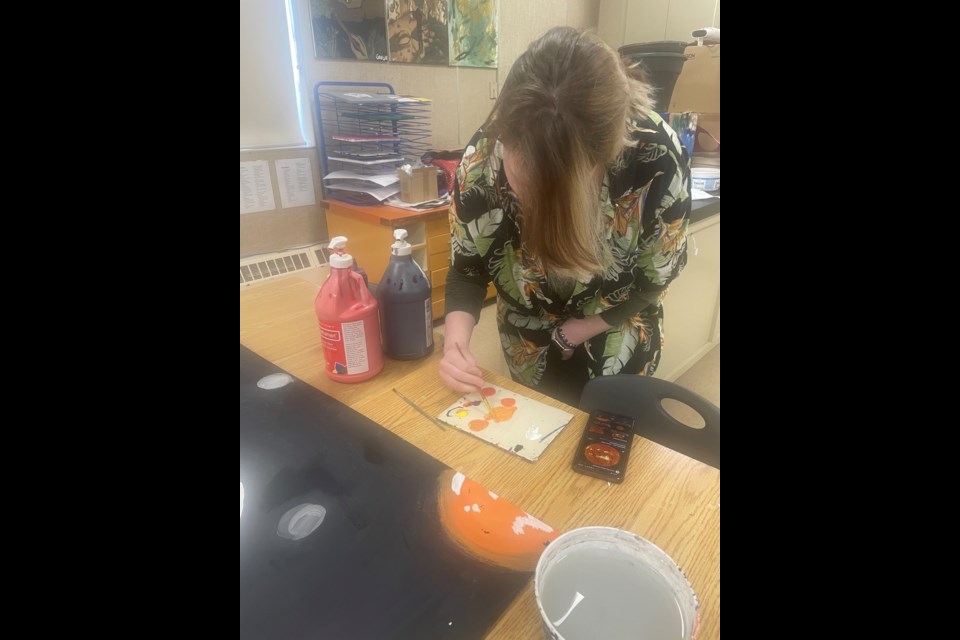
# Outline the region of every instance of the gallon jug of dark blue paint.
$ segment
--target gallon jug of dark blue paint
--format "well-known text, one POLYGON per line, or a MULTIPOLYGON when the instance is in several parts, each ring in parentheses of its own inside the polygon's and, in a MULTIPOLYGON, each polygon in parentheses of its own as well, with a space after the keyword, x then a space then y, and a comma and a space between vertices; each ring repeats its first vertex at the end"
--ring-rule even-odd
POLYGON ((391 246, 391 258, 385 271, 377 286, 377 294, 380 310, 384 352, 388 357, 399 360, 409 360, 423 358, 434 350, 431 288, 426 275, 411 256, 412 246, 406 241, 407 233, 405 229, 395 229, 394 234, 395 241, 391 246))

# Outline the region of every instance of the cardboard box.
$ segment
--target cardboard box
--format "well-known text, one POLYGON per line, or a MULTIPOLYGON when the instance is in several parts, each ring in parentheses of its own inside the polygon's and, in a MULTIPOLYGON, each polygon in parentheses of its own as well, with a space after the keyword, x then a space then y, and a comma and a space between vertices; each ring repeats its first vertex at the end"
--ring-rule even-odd
POLYGON ((399 196, 402 201, 409 203, 418 203, 437 198, 438 193, 437 170, 434 166, 412 167, 410 175, 402 169, 397 169, 397 174, 400 179, 400 192, 399 196))
POLYGON ((685 54, 692 57, 685 62, 676 83, 669 107, 670 113, 693 112, 704 114, 720 114, 720 45, 710 45, 698 46, 694 45, 685 48, 685 54))

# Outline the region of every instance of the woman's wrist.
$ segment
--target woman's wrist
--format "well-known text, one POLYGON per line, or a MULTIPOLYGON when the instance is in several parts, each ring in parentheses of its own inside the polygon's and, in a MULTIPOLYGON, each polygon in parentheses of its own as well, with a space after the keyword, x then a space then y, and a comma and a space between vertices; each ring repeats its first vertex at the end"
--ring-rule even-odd
POLYGON ((469 313, 461 311, 454 311, 447 314, 445 318, 445 327, 443 345, 443 352, 453 350, 468 348, 471 340, 473 329, 475 325, 475 321, 469 313))
POLYGON ((583 319, 573 318, 569 318, 557 327, 562 335, 563 343, 573 348, 589 340, 595 336, 608 330, 611 327, 599 316, 591 316, 583 319))
POLYGON ((563 346, 566 350, 571 350, 575 349, 577 345, 569 340, 566 335, 563 331, 562 325, 556 325, 554 333, 556 338, 559 344, 563 346))
POLYGON ((557 325, 553 330, 551 334, 551 341, 561 354, 561 360, 569 360, 573 355, 576 347, 568 341, 564 335, 559 325, 557 325))

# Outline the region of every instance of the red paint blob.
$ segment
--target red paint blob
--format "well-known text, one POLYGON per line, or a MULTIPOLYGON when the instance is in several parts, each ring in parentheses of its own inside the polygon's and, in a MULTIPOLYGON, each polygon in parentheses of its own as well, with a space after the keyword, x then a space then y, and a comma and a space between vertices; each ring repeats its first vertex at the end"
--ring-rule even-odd
POLYGON ((488 397, 493 395, 497 392, 494 388, 490 387, 484 387, 486 388, 482 388, 482 391, 483 395, 488 397))
POLYGON ((486 428, 490 424, 485 420, 473 420, 469 422, 469 428, 474 431, 480 431, 486 428))
POLYGON ((516 399, 512 398, 505 398, 501 400, 501 404, 504 406, 509 407, 515 406, 516 402, 516 399))

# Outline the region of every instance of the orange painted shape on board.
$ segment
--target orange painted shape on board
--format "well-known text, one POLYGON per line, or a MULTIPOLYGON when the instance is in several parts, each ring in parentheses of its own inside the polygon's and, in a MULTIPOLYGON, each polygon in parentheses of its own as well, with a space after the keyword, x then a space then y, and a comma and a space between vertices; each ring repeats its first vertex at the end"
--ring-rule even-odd
POLYGON ((557 531, 505 500, 501 499, 478 483, 467 478, 461 473, 448 470, 440 474, 438 487, 440 519, 443 529, 455 545, 470 555, 491 564, 519 571, 533 571, 545 546, 559 535, 557 531))
POLYGON ((517 409, 515 406, 498 406, 492 408, 492 412, 485 415, 485 419, 499 423, 508 420, 512 418, 517 409))
POLYGON ((469 428, 473 431, 480 431, 486 428, 490 425, 487 420, 481 420, 477 419, 469 422, 468 424, 469 428))

